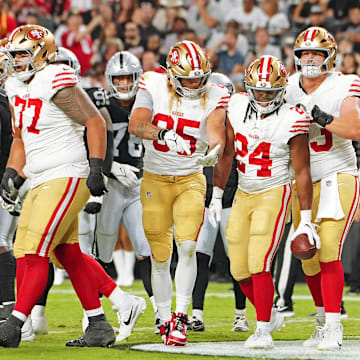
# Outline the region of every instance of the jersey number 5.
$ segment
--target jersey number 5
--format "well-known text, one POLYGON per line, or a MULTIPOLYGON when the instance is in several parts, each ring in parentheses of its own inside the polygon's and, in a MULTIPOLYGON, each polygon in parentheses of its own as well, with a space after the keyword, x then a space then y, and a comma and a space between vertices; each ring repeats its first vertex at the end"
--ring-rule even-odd
MULTIPOLYGON (((178 121, 176 129, 174 129, 174 119, 170 116, 163 114, 157 114, 154 118, 152 122, 154 125, 158 125, 160 121, 166 123, 166 129, 173 130, 184 139, 190 141, 190 146, 191 154, 195 153, 196 145, 196 138, 190 135, 185 134, 184 130, 186 126, 187 127, 200 129, 200 122, 195 120, 190 120, 182 118, 178 118, 178 121)), ((168 152, 169 148, 166 144, 162 144, 157 141, 153 141, 154 148, 159 151, 164 152, 168 152)), ((180 155, 187 155, 184 153, 177 153, 180 155)))
MULTIPOLYGON (((257 170, 257 176, 262 177, 271 177, 271 171, 272 161, 270 158, 270 151, 271 143, 262 142, 255 148, 253 152, 249 154, 249 164, 254 165, 260 166, 260 169, 257 170)), ((246 137, 239 133, 237 133, 235 139, 235 143, 240 142, 241 144, 241 150, 236 145, 235 157, 238 161, 238 168, 240 172, 245 173, 245 163, 240 160, 240 158, 245 157, 248 153, 248 141, 246 137)))
POLYGON ((41 109, 43 104, 41 100, 37 99, 30 99, 26 100, 16 96, 15 99, 15 107, 20 107, 19 118, 19 129, 21 130, 23 127, 23 112, 24 112, 26 108, 34 107, 34 113, 33 118, 31 124, 27 128, 29 133, 39 134, 40 130, 36 128, 37 123, 39 118, 41 109))

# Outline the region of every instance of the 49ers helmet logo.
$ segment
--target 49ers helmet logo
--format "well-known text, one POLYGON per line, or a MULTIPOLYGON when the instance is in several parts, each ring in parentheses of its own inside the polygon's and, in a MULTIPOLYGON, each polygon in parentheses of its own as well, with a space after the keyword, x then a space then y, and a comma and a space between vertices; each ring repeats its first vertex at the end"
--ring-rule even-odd
POLYGON ((45 35, 44 31, 40 29, 32 29, 28 34, 28 38, 32 40, 37 40, 42 39, 45 35))
POLYGON ((171 63, 174 65, 177 65, 179 63, 180 57, 179 53, 177 49, 173 49, 171 53, 169 58, 171 63))

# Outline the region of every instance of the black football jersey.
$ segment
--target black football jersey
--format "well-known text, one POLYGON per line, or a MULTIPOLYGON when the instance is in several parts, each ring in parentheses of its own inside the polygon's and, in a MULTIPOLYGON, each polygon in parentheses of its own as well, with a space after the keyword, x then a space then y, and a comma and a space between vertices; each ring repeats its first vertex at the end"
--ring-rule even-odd
POLYGON ((142 170, 143 166, 143 149, 142 140, 134 135, 128 132, 129 115, 130 115, 132 104, 128 107, 123 107, 117 99, 113 97, 109 97, 103 88, 88 88, 86 91, 97 108, 106 107, 111 117, 113 128, 113 136, 114 140, 113 153, 113 160, 120 163, 130 164, 142 170))
POLYGON ((7 97, 0 95, 0 113, 1 127, 0 160, 0 178, 2 178, 6 165, 9 155, 11 145, 13 137, 11 131, 11 114, 7 97))
MULTIPOLYGON (((228 208, 232 206, 232 202, 236 192, 238 184, 237 162, 234 157, 231 170, 224 192, 222 200, 222 204, 223 208, 228 208)), ((205 206, 208 207, 210 203, 212 197, 213 185, 213 175, 214 167, 204 167, 203 172, 206 177, 207 184, 207 188, 205 206)))

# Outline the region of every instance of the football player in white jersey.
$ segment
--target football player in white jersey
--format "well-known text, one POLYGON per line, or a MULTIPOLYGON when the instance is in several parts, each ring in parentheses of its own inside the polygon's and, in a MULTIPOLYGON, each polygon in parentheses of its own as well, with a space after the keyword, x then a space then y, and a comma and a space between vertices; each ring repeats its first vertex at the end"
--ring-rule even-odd
MULTIPOLYGON (((209 266, 210 260, 213 255, 214 248, 218 232, 220 231, 225 251, 228 257, 228 248, 225 236, 225 229, 228 217, 230 213, 232 203, 237 187, 237 173, 236 160, 234 160, 230 175, 226 185, 222 202, 221 221, 214 226, 209 222, 208 211, 208 207, 211 201, 213 185, 213 167, 205 167, 203 170, 207 183, 207 188, 205 206, 204 222, 202 226, 198 237, 196 246, 197 268, 197 276, 192 295, 192 317, 188 329, 195 331, 205 331, 205 325, 203 319, 203 313, 205 294, 209 279, 209 266)), ((232 278, 233 282, 236 308, 233 327, 232 331, 249 331, 248 324, 245 315, 245 302, 246 298, 236 280, 232 278)), ((224 74, 214 72, 210 74, 209 83, 216 84, 223 86, 229 91, 231 97, 235 92, 235 87, 231 80, 224 74)))
POLYGON ((17 279, 19 292, 14 310, 8 319, 0 327, 0 345, 6 347, 18 347, 20 342, 21 328, 45 288, 48 275, 49 257, 66 269, 79 298, 89 317, 89 323, 82 346, 109 346, 116 340, 112 326, 107 322, 98 297, 99 290, 121 309, 127 308, 130 315, 129 324, 133 319, 139 304, 134 302, 132 296, 123 293, 95 260, 81 252, 78 243, 78 214, 88 199, 90 194, 99 196, 106 192, 102 171, 106 145, 106 123, 78 84, 78 80, 73 69, 65 65, 49 64, 55 58, 55 42, 53 34, 46 28, 36 25, 25 25, 17 28, 12 32, 7 45, 8 54, 11 59, 9 67, 10 76, 6 81, 5 86, 13 116, 12 122, 14 137, 8 162, 1 182, 3 198, 16 199, 17 190, 26 176, 29 180, 30 188, 22 208, 14 248, 14 254, 17 260, 17 279), (88 163, 82 135, 86 125, 90 157, 88 163))
POLYGON ((203 219, 206 183, 201 166, 213 166, 222 153, 225 142, 225 107, 229 99, 229 94, 227 90, 216 85, 207 85, 210 74, 210 62, 198 44, 188 41, 176 43, 170 50, 166 62, 167 70, 166 74, 150 72, 145 73, 141 81, 129 123, 129 132, 143 139, 145 150, 143 179, 141 185, 141 199, 143 207, 143 222, 145 233, 152 251, 152 283, 156 303, 162 323, 161 333, 164 344, 184 346, 187 342, 186 325, 188 320, 187 313, 196 276, 196 260, 195 251, 196 241, 203 219), (171 305, 172 285, 170 273, 170 263, 172 251, 173 229, 175 224, 175 238, 179 258, 175 276, 176 296, 176 306, 175 311, 171 317, 171 305), (204 154, 209 145, 208 155, 204 154))
POLYGON ((233 95, 230 100, 228 110, 227 141, 223 157, 215 167, 213 196, 209 208, 210 221, 219 221, 221 217, 221 205, 222 195, 231 166, 234 154, 238 162, 238 187, 226 228, 226 238, 228 242, 231 272, 246 296, 255 307, 257 315, 257 324, 255 332, 245 342, 246 348, 273 348, 272 332, 283 324, 283 317, 276 311, 272 309, 274 286, 270 271, 273 258, 280 242, 292 191, 289 169, 290 162, 295 170, 295 178, 298 186, 301 211, 301 230, 309 234, 311 241, 317 241, 317 235, 311 222, 312 188, 309 160, 308 141, 309 118, 305 112, 283 102, 283 98, 287 82, 287 76, 284 64, 277 58, 270 56, 263 56, 254 61, 247 70, 245 78, 245 86, 247 94, 241 93, 233 95))
MULTIPOLYGON (((343 329, 339 319, 344 282, 344 277, 341 259, 342 248, 359 203, 359 186, 356 156, 351 141, 344 138, 358 139, 359 130, 360 80, 357 75, 345 75, 333 71, 338 47, 333 37, 325 28, 311 27, 299 34, 295 42, 294 51, 295 62, 298 72, 290 77, 285 99, 311 113, 314 120, 311 123, 309 132, 310 136, 309 142, 314 199, 312 219, 319 224, 318 233, 321 239, 321 247, 313 258, 302 262, 307 282, 317 310, 318 326, 310 339, 304 342, 304 346, 317 348, 321 350, 336 350, 342 346, 343 329)), ((298 201, 293 201, 293 215, 295 229, 299 223, 299 210, 298 201)))

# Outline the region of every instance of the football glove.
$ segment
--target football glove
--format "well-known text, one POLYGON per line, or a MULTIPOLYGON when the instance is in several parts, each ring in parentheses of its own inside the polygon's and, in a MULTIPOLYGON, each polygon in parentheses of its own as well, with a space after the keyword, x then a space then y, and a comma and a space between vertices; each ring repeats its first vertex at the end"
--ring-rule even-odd
POLYGON ((137 168, 133 166, 126 164, 124 164, 113 161, 112 163, 111 172, 120 183, 129 188, 133 187, 138 184, 138 179, 136 175, 140 170, 137 168))
POLYGON ((314 106, 311 112, 312 117, 317 123, 323 127, 324 127, 329 124, 334 120, 334 117, 331 115, 321 110, 318 105, 314 105, 314 106))
POLYGON ((84 211, 89 214, 95 214, 100 212, 103 202, 103 196, 93 196, 91 195, 89 199, 84 208, 84 211))
POLYGON ((222 205, 222 198, 224 190, 223 191, 220 187, 214 186, 213 189, 213 193, 211 201, 209 207, 208 215, 208 219, 211 225, 215 228, 217 224, 221 219, 222 205))
POLYGON ((207 167, 214 167, 217 162, 219 158, 219 153, 221 146, 222 145, 218 144, 206 155, 204 155, 200 157, 196 160, 196 165, 199 165, 207 167))
POLYGON ((100 196, 106 193, 107 191, 104 180, 103 169, 103 159, 97 158, 90 158, 89 161, 90 171, 86 184, 90 191, 91 195, 96 196, 100 196))
POLYGON ((312 216, 312 211, 310 210, 301 210, 300 212, 301 216, 301 220, 299 225, 295 232, 294 233, 290 241, 292 241, 299 235, 303 233, 307 235, 310 243, 312 245, 316 244, 315 245, 317 249, 321 249, 321 241, 319 236, 316 230, 316 225, 311 222, 312 216))
POLYGON ((19 194, 19 189, 24 182, 26 180, 20 176, 19 176, 16 170, 12 168, 6 168, 4 172, 3 177, 1 181, 1 197, 4 203, 3 207, 9 206, 11 207, 20 202, 18 194, 19 194))
POLYGON ((192 154, 191 153, 190 147, 188 143, 180 136, 175 132, 173 130, 163 129, 159 131, 158 136, 159 140, 164 140, 169 149, 179 153, 185 153, 188 155, 192 154))
POLYGON ((17 197, 13 204, 6 202, 5 202, 3 198, 0 198, 0 202, 1 206, 5 209, 13 216, 19 216, 22 208, 21 200, 20 199, 18 195, 17 197))

